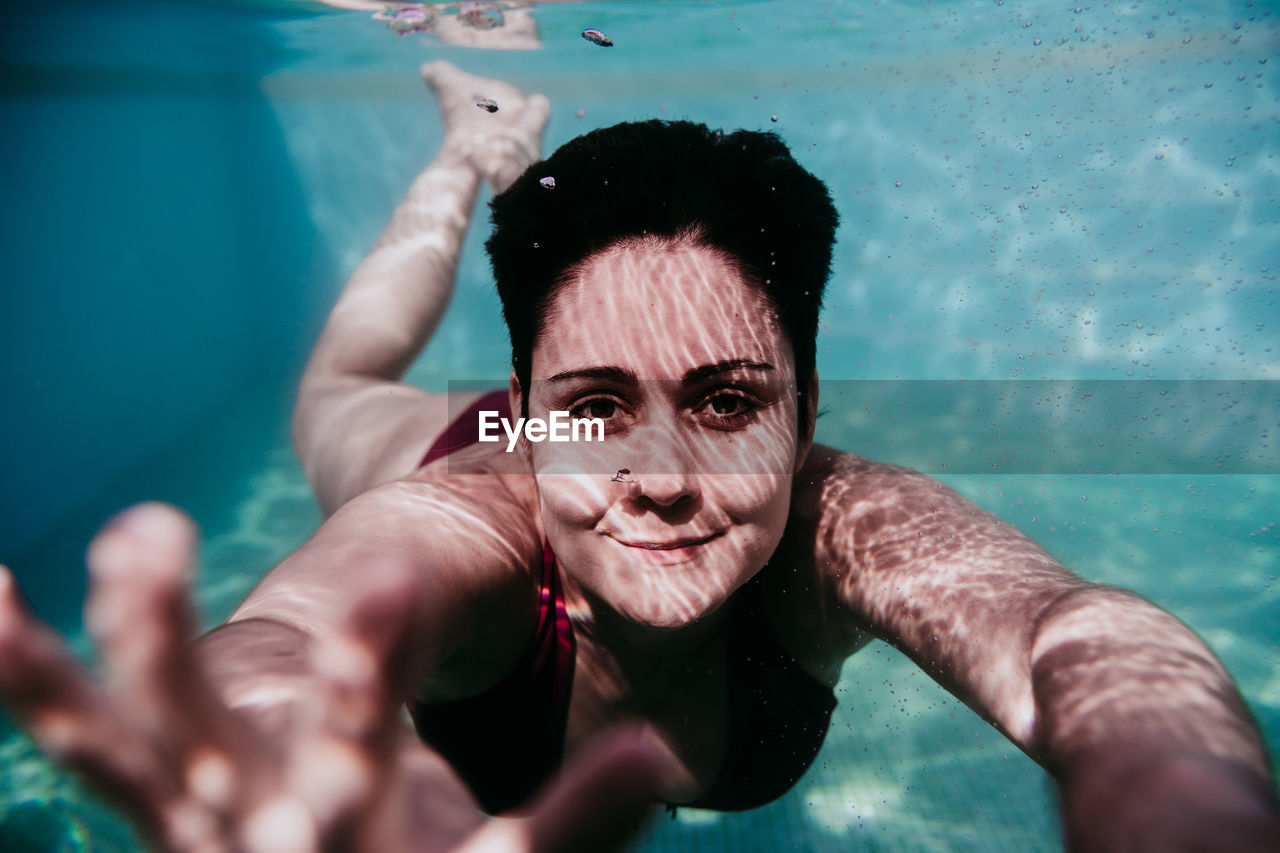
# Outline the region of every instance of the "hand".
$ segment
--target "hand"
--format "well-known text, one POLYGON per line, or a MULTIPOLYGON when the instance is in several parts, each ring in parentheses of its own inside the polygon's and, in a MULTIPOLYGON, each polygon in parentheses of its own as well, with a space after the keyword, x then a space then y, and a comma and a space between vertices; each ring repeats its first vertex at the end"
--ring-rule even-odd
POLYGON ((1098 762, 1076 774, 1076 780, 1063 784, 1062 809, 1067 848, 1072 851, 1146 853, 1177 853, 1181 851, 1213 851, 1217 853, 1263 853, 1280 850, 1280 816, 1277 812, 1275 795, 1255 771, 1219 759, 1180 755, 1164 756, 1138 764, 1098 762))
POLYGON ((540 159, 542 135, 549 115, 550 103, 543 95, 526 96, 513 86, 503 81, 487 79, 468 74, 441 59, 421 66, 420 72, 437 98, 446 129, 444 148, 465 159, 497 193, 503 191, 532 164, 540 159), (498 111, 491 113, 477 106, 480 99, 490 99, 498 105, 498 111))
MULTIPOLYGON (((185 587, 196 539, 193 524, 172 508, 152 503, 130 509, 108 524, 90 546, 91 591, 85 620, 112 678, 110 686, 97 686, 54 634, 23 610, 11 574, 0 566, 0 696, 54 758, 77 771, 130 815, 155 847, 170 851, 305 853, 322 849, 365 851, 602 849, 626 839, 657 792, 664 759, 636 732, 619 733, 559 778, 526 818, 487 820, 447 764, 419 743, 398 720, 404 675, 411 670, 415 637, 413 576, 392 562, 353 571, 352 594, 356 602, 341 631, 314 642, 297 674, 260 686, 235 709, 227 708, 216 688, 218 663, 188 642, 195 625, 185 587), (289 693, 287 725, 273 727, 253 708, 269 703, 271 690, 289 693)), ((233 623, 207 637, 212 648, 235 634, 253 640, 256 626, 233 623)), ((262 641, 257 654, 269 657, 273 646, 262 641)))

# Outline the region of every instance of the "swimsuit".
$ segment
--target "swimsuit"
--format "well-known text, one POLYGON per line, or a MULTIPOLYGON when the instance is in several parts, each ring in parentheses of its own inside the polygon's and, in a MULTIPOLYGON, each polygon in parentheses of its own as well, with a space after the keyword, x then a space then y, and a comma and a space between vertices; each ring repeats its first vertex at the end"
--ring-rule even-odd
MULTIPOLYGON (((408 706, 419 736, 446 759, 472 790, 483 808, 492 815, 524 804, 558 770, 563 754, 576 647, 571 623, 567 615, 554 553, 544 542, 537 626, 530 646, 512 671, 496 686, 476 696, 432 705, 414 698, 408 706)), ((826 735, 836 701, 831 689, 807 673, 786 653, 767 626, 760 604, 760 584, 753 578, 730 601, 727 751, 719 776, 708 791, 687 806, 728 811, 751 809, 772 801, 790 789, 813 762, 826 735)), ((451 425, 424 456, 424 465, 478 440, 477 411, 498 409, 501 417, 510 418, 506 392, 495 392, 479 399, 451 425)))

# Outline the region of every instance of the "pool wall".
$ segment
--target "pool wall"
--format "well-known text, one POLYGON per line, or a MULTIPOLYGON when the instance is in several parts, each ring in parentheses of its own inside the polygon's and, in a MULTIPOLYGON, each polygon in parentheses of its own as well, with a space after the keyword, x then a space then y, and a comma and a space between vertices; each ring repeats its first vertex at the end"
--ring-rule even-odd
POLYGON ((0 381, 6 414, 0 422, 0 470, 5 487, 0 502, 0 560, 15 566, 25 589, 43 610, 78 586, 79 562, 66 566, 66 577, 22 577, 27 551, 63 519, 123 474, 229 407, 268 388, 286 397, 324 310, 307 292, 325 274, 326 248, 316 242, 275 118, 257 84, 277 55, 271 48, 272 33, 250 9, 162 3, 95 4, 70 1, 56 9, 6 9, 0 34, 0 105, 6 130, 0 143, 0 258, 0 381))

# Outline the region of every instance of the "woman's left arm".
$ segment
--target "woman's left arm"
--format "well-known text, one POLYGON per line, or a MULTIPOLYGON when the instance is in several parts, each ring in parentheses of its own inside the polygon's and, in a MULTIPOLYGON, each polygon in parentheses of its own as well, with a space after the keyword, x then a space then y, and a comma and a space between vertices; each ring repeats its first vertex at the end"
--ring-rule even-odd
POLYGON ((838 603, 851 623, 893 644, 1045 766, 1059 781, 1068 846, 1081 850, 1280 849, 1280 826, 1271 765, 1265 746, 1237 689, 1217 658, 1185 624, 1134 593, 1078 579, 1024 535, 930 477, 831 451, 813 467, 816 504, 809 509, 818 566, 829 566, 838 603))

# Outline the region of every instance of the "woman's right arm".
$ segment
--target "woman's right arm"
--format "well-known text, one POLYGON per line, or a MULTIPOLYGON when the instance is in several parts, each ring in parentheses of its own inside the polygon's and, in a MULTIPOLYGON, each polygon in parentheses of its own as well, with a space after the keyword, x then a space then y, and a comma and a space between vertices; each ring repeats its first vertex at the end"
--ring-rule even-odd
MULTIPOLYGON (((652 749, 634 734, 622 735, 558 781, 533 817, 487 822, 449 767, 414 738, 401 722, 400 705, 417 680, 467 638, 467 554, 502 554, 513 566, 525 550, 521 542, 492 534, 501 519, 478 512, 454 515, 452 529, 430 526, 431 512, 448 508, 423 484, 397 484, 354 502, 266 579, 228 623, 193 645, 188 642, 194 625, 185 590, 195 539, 193 525, 170 507, 146 504, 121 514, 95 539, 88 556, 93 580, 86 621, 112 678, 110 686, 97 685, 50 632, 23 610, 8 572, 0 571, 0 696, 49 753, 81 774, 130 814, 153 844, 167 850, 465 850, 495 839, 527 849, 567 849, 587 839, 621 839, 656 788, 661 766, 652 749), (413 522, 438 532, 428 553, 420 548, 431 536, 413 522)), ((453 505, 470 505, 464 494, 453 505)))

